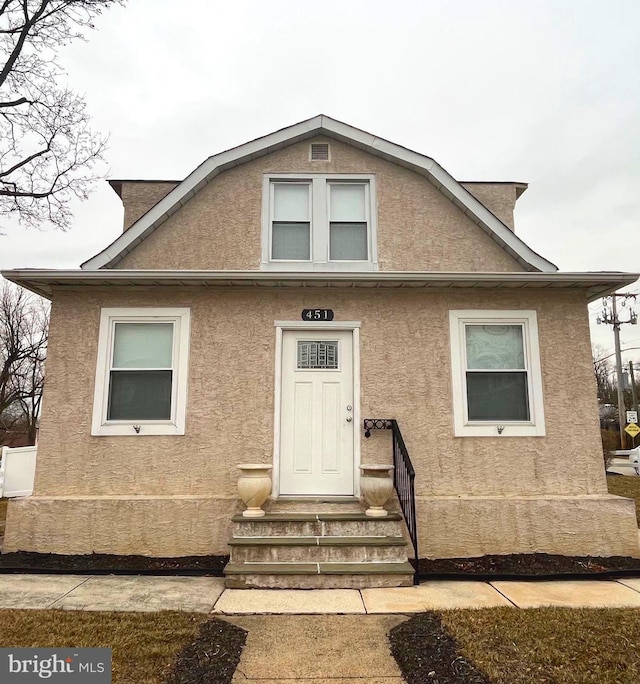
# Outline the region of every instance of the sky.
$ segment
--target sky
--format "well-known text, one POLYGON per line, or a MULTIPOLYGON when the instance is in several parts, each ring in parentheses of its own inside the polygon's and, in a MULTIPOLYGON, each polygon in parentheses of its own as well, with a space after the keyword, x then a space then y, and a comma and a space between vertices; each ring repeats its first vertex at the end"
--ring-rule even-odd
MULTIPOLYGON (((512 180, 530 183, 516 209, 516 232, 531 247, 565 271, 610 270, 640 272, 640 3, 636 0, 482 0, 325 0, 319 3, 286 0, 217 2, 209 0, 133 0, 100 16, 87 41, 70 44, 59 53, 71 87, 84 95, 96 130, 110 136, 105 178, 182 179, 208 156, 320 113, 323 113, 434 158, 458 180, 512 180)), ((72 228, 65 233, 45 227, 40 231, 4 223, 0 228, 0 268, 74 268, 109 244, 122 230, 122 205, 104 180, 86 202, 77 204, 72 228)), ((594 325, 600 302, 590 305, 593 342, 613 350, 612 327, 594 325)), ((622 348, 640 347, 640 325, 622 325, 622 348)), ((640 360, 640 349, 624 353, 623 360, 640 360)), ((640 293, 640 282, 626 289, 640 293)))

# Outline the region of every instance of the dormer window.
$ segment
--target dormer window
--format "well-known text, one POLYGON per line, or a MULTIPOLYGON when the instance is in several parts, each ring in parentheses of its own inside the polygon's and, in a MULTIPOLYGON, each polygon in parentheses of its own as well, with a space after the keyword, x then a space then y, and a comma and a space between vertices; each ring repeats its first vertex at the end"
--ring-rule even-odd
POLYGON ((375 223, 374 178, 370 175, 302 175, 284 174, 277 176, 265 176, 264 187, 262 268, 272 270, 306 270, 357 271, 377 269, 377 256, 375 223))

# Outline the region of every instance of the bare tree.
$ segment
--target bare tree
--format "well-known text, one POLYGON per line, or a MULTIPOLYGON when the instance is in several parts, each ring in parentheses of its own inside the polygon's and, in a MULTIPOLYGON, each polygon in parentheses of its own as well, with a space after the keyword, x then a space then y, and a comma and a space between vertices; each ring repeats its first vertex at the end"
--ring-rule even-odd
POLYGON ((64 72, 57 62, 57 50, 74 39, 82 39, 85 31, 94 27, 93 19, 105 9, 125 0, 0 0, 0 215, 17 217, 23 224, 37 226, 47 220, 62 229, 68 228, 71 216, 68 201, 74 197, 85 198, 97 176, 94 172, 94 165, 102 159, 106 140, 93 132, 89 126, 89 118, 84 101, 69 89, 58 85, 64 72))
POLYGON ((37 423, 41 403, 44 378, 44 367, 48 336, 48 302, 6 282, 0 283, 0 420, 5 430, 18 427, 27 433, 30 444, 35 442, 37 423))
POLYGON ((611 359, 612 354, 606 349, 599 345, 592 345, 592 351, 594 370, 597 386, 598 399, 602 404, 617 403, 616 386, 612 376, 613 370, 611 359))

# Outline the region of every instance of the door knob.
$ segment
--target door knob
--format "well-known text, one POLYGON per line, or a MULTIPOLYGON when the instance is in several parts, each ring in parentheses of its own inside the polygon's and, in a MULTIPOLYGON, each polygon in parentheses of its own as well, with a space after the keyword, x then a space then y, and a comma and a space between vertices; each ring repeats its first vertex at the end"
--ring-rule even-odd
POLYGON ((352 410, 352 406, 350 405, 349 405, 346 407, 347 411, 351 411, 352 410))
POLYGON ((347 416, 346 421, 348 422, 352 422, 352 418, 351 416, 347 416))

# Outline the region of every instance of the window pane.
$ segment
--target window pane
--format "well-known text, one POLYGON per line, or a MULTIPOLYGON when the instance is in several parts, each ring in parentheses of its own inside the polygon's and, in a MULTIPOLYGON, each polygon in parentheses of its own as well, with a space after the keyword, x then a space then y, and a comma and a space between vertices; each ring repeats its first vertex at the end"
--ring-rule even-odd
POLYGON ((298 354, 297 369, 338 369, 338 341, 327 342, 315 341, 297 341, 298 354))
POLYGON ((368 260, 367 239, 367 226, 363 223, 332 223, 330 227, 330 260, 368 260))
POLYGON ((505 373, 467 372, 468 420, 513 421, 525 421, 530 419, 527 386, 527 376, 526 372, 505 373))
POLYGON ((340 222, 361 222, 366 221, 365 204, 365 186, 361 184, 330 184, 330 220, 340 222))
POLYGON ((521 325, 465 325, 466 335, 467 369, 525 369, 525 365, 523 341, 523 330, 521 325))
POLYGON ((113 357, 113 368, 172 368, 173 323, 116 323, 113 357))
POLYGON ((169 420, 171 416, 171 404, 172 370, 163 371, 111 371, 110 376, 109 400, 107 420, 169 420))
POLYGON ((272 231, 272 259, 305 260, 310 260, 310 223, 274 223, 272 231))
POLYGON ((274 206, 273 217, 275 221, 285 221, 289 222, 309 220, 309 184, 280 183, 274 185, 274 206))

